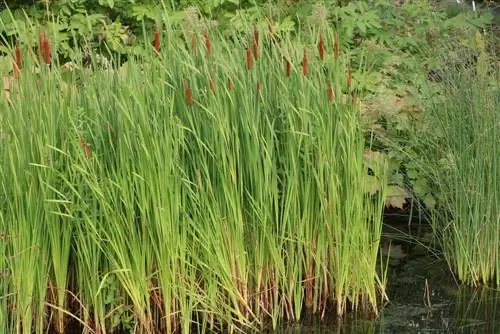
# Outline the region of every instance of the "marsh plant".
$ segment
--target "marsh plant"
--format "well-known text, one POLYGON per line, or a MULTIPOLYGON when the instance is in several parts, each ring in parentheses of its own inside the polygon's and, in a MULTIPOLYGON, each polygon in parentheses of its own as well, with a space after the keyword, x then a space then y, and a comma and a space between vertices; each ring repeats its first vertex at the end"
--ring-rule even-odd
POLYGON ((40 55, 30 56, 30 45, 17 45, 12 52, 15 69, 10 90, 1 101, 0 200, 0 275, 0 319, 4 332, 40 333, 49 326, 63 333, 70 320, 81 325, 89 333, 109 333, 120 326, 145 332, 182 330, 187 333, 194 325, 217 330, 248 330, 269 323, 275 327, 281 319, 298 320, 305 307, 320 314, 331 308, 340 315, 351 309, 363 308, 377 313, 377 303, 386 296, 384 266, 378 269, 378 251, 386 184, 385 164, 379 155, 367 154, 357 102, 357 78, 364 68, 351 68, 348 55, 339 51, 337 33, 313 29, 298 40, 282 35, 279 42, 273 32, 249 26, 247 38, 228 41, 213 28, 181 37, 167 22, 162 28, 150 33, 151 49, 149 57, 129 59, 120 69, 86 69, 82 63, 66 70, 50 61, 50 36, 41 36, 40 55), (116 319, 130 319, 119 325, 116 319))
MULTIPOLYGON (((500 140, 500 101, 499 70, 498 63, 491 60, 486 52, 481 36, 477 35, 475 41, 480 52, 474 59, 462 57, 459 62, 454 61, 452 66, 446 66, 440 87, 441 94, 432 94, 426 102, 425 117, 428 125, 418 138, 425 148, 422 152, 421 166, 439 190, 439 205, 433 212, 432 221, 436 234, 440 239, 446 259, 461 281, 474 285, 489 283, 500 285, 500 182, 500 156, 498 152, 500 140)), ((443 63, 446 65, 450 63, 446 58, 443 63)), ((448 55, 456 51, 451 48, 448 55)))

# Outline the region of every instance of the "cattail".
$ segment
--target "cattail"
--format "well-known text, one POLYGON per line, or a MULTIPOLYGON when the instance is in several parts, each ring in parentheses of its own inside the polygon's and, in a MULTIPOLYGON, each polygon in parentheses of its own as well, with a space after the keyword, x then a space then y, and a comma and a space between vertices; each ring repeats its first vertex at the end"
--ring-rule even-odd
POLYGON ((230 77, 229 79, 228 77, 227 82, 227 89, 230 91, 232 91, 234 87, 233 83, 230 77))
POLYGON ((193 103, 193 99, 192 95, 191 90, 190 88, 187 80, 184 80, 184 83, 186 95, 188 105, 192 105, 193 103))
POLYGON ((49 65, 51 64, 51 53, 49 40, 47 36, 48 35, 44 35, 43 44, 44 55, 44 59, 46 64, 49 65))
POLYGON ((308 65, 307 50, 308 49, 304 48, 304 54, 302 62, 302 71, 304 78, 307 75, 308 71, 308 65))
POLYGON ((212 93, 213 95, 215 92, 215 80, 213 72, 212 74, 211 72, 209 84, 210 90, 212 93))
POLYGON ((352 69, 350 66, 348 69, 348 78, 347 83, 348 87, 351 87, 352 83, 352 69))
POLYGON ((318 45, 318 49, 321 61, 322 60, 324 59, 324 54, 325 50, 324 41, 322 35, 320 35, 320 39, 318 45))
POLYGON ((18 78, 20 73, 20 71, 22 68, 22 63, 21 52, 19 47, 19 43, 16 44, 15 52, 15 56, 14 73, 14 77, 18 78))
POLYGON ((329 82, 328 85, 328 99, 329 101, 333 101, 334 99, 334 93, 333 88, 331 82, 329 82))
POLYGON ((42 63, 44 55, 44 40, 42 32, 40 30, 39 35, 39 58, 40 64, 42 63))
POLYGON ((193 31, 191 38, 191 48, 193 53, 197 52, 196 51, 196 36, 194 32, 193 31))
POLYGON ((259 33, 255 25, 254 24, 253 42, 253 55, 255 59, 258 59, 258 50, 259 44, 258 46, 259 40, 259 33))
POLYGON ((205 44, 207 52, 207 56, 211 56, 212 52, 211 45, 210 37, 209 36, 208 31, 209 30, 205 31, 205 44))
POLYGON ((88 159, 92 159, 92 156, 91 151, 85 138, 82 135, 81 140, 81 145, 84 150, 85 154, 88 159))
POLYGON ((356 100, 357 96, 356 97, 356 92, 353 91, 351 94, 351 101, 354 106, 356 104, 356 100))
POLYGON ((339 47, 339 45, 338 32, 335 32, 334 49, 334 53, 335 59, 338 59, 340 54, 339 47))
POLYGON ((289 76, 290 78, 291 72, 291 64, 289 60, 285 57, 285 73, 288 79, 289 76))
POLYGON ((160 31, 158 27, 157 27, 154 32, 154 48, 157 53, 161 52, 160 51, 160 31))
POLYGON ((251 70, 253 66, 252 57, 252 52, 250 48, 248 47, 247 46, 246 53, 246 61, 247 69, 250 70, 251 70))

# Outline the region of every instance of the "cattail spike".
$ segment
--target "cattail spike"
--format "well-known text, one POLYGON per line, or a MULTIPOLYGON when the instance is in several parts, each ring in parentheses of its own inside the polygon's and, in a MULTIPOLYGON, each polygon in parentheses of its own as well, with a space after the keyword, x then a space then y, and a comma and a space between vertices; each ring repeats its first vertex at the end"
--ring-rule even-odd
POLYGON ((205 44, 207 52, 207 56, 211 56, 212 52, 211 43, 208 31, 207 29, 205 32, 205 44))
POLYGON ((212 93, 213 94, 215 94, 215 80, 214 75, 212 72, 210 76, 210 80, 209 84, 210 90, 212 93))
POLYGON ((252 52, 250 48, 248 47, 247 46, 246 53, 246 61, 247 69, 250 70, 252 69, 253 65, 252 56, 252 52))
POLYGON ((196 53, 196 36, 194 32, 193 32, 191 36, 191 48, 193 53, 196 53))
POLYGON ((228 77, 227 82, 227 89, 230 91, 232 91, 234 87, 233 83, 230 77, 229 79, 228 77))
POLYGON ((92 156, 91 151, 85 138, 82 135, 81 140, 81 145, 84 150, 84 152, 86 156, 88 159, 92 159, 92 156))
POLYGON ((161 46, 160 45, 160 31, 158 27, 157 27, 154 32, 154 48, 157 53, 161 52, 160 51, 161 46))
POLYGON ((291 65, 290 61, 286 58, 284 58, 285 62, 285 73, 287 78, 290 77, 291 73, 291 65))
POLYGON ((185 88, 187 102, 190 107, 193 103, 193 99, 192 95, 191 90, 190 88, 187 80, 184 80, 184 84, 185 88))
POLYGON ((324 59, 324 54, 325 50, 324 41, 322 35, 320 35, 320 39, 318 45, 318 49, 321 61, 322 60, 324 59))
POLYGON ((304 54, 302 62, 302 71, 304 78, 307 75, 308 71, 308 65, 307 50, 308 49, 304 48, 304 54))
POLYGON ((49 65, 51 64, 51 52, 49 39, 48 39, 47 35, 44 35, 43 41, 44 59, 46 64, 49 65))
POLYGON ((13 70, 14 72, 14 77, 18 78, 20 73, 20 71, 22 68, 22 59, 21 52, 19 46, 19 42, 16 43, 15 54, 15 61, 13 70))
POLYGON ((333 88, 331 82, 329 82, 328 85, 328 99, 329 101, 333 101, 334 99, 334 93, 333 88))
POLYGON ((258 31, 256 26, 254 24, 253 42, 253 55, 255 59, 258 59, 259 38, 259 31, 258 31))

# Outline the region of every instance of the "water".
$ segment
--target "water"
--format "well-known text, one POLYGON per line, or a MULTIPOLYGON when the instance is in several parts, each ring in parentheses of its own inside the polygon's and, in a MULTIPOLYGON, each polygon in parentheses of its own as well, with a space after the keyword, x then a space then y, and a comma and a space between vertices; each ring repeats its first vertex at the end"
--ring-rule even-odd
MULTIPOLYGON (((387 293, 391 302, 385 304, 378 319, 371 319, 362 315, 350 314, 341 319, 331 316, 321 321, 313 317, 307 318, 300 324, 289 324, 273 332, 282 334, 317 333, 454 333, 500 333, 500 291, 486 287, 473 288, 461 286, 456 282, 445 261, 432 254, 428 248, 414 242, 408 242, 408 232, 413 233, 425 238, 429 231, 424 228, 410 228, 403 235, 386 226, 382 242, 384 254, 390 249, 392 254, 389 267, 387 293)), ((401 229, 406 229, 407 224, 400 225, 401 229)))

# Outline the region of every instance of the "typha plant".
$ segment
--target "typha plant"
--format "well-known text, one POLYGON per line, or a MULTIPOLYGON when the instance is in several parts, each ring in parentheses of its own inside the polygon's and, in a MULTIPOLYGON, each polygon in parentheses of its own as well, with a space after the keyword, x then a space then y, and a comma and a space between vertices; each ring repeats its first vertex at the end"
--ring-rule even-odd
POLYGON ((160 31, 159 27, 156 27, 154 31, 154 50, 158 53, 160 52, 161 46, 161 40, 160 31))
POLYGON ((256 26, 254 24, 253 38, 252 47, 253 55, 255 59, 258 59, 259 55, 259 31, 258 31, 256 26))
POLYGON ((19 42, 17 42, 15 47, 14 60, 13 70, 14 76, 15 78, 19 78, 20 72, 22 68, 22 56, 21 51, 19 46, 19 42))
POLYGON ((51 63, 51 47, 50 42, 47 35, 45 34, 44 33, 43 40, 43 58, 45 62, 45 64, 50 65, 51 63))
MULTIPOLYGON (((9 327, 43 329, 44 311, 52 315, 52 327, 63 333, 68 317, 78 320, 88 332, 110 332, 117 328, 117 319, 129 319, 128 326, 146 332, 190 332, 194 323, 203 329, 224 330, 229 329, 252 330, 269 320, 275 328, 282 319, 299 320, 304 306, 319 314, 334 304, 339 315, 346 313, 348 305, 377 311, 377 299, 384 294, 384 280, 376 268, 386 179, 383 161, 371 168, 380 183, 377 191, 367 192, 364 185, 368 171, 359 111, 355 105, 332 98, 346 90, 347 59, 340 57, 328 76, 308 58, 307 47, 293 48, 290 35, 269 48, 254 49, 259 39, 228 42, 214 29, 205 40, 208 53, 193 54, 193 45, 165 43, 161 50, 170 57, 157 57, 155 52, 127 61, 127 71, 112 73, 96 72, 91 76, 70 76, 65 84, 72 87, 83 81, 79 94, 61 94, 56 88, 62 79, 57 66, 43 73, 41 89, 36 89, 31 80, 21 80, 20 94, 0 111, 9 139, 2 139, 0 174, 11 183, 1 189, 0 231, 9 231, 0 244, 6 251, 12 283, 0 286, 14 307, 7 315, 9 327), (40 109, 40 118, 20 111, 40 109), (302 60, 302 65, 296 71, 291 64, 302 60), (215 90, 215 82, 226 83, 219 88, 215 90)), ((164 38, 170 42, 176 32, 167 25, 164 38)), ((45 38, 42 34, 41 51, 45 55, 45 38)), ((323 31, 324 40, 332 39, 331 33, 323 31)), ((155 34, 154 49, 159 50, 155 34)))
POLYGON ((324 58, 325 52, 325 45, 322 34, 320 34, 320 36, 318 44, 318 53, 321 60, 325 59, 324 58))
POLYGON ((212 54, 212 47, 208 30, 206 30, 205 33, 205 40, 206 54, 207 56, 211 56, 212 54))
POLYGON ((304 48, 304 51, 302 61, 302 74, 304 78, 307 74, 309 70, 309 62, 307 54, 307 48, 304 48))

